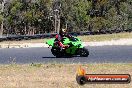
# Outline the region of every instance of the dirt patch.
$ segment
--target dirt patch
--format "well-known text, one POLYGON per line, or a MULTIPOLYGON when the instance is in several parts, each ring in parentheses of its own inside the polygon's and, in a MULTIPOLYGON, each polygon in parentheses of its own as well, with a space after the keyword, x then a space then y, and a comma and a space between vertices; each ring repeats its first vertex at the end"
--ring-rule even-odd
POLYGON ((40 64, 22 65, 15 65, 17 64, 9 65, 1 65, 0 68, 0 88, 130 88, 132 87, 132 83, 128 84, 90 84, 82 86, 78 85, 75 78, 76 78, 76 74, 77 68, 81 65, 86 71, 86 73, 91 74, 128 74, 132 75, 132 64, 107 64, 103 63, 105 64, 87 64, 83 65, 79 64, 40 64))

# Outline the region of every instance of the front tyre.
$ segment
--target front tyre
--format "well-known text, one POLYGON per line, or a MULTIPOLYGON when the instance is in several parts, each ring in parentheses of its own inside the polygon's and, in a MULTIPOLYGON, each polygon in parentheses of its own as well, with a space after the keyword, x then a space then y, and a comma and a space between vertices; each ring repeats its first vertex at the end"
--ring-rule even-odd
POLYGON ((80 48, 79 51, 79 55, 82 57, 88 57, 89 53, 88 49, 84 48, 80 48))

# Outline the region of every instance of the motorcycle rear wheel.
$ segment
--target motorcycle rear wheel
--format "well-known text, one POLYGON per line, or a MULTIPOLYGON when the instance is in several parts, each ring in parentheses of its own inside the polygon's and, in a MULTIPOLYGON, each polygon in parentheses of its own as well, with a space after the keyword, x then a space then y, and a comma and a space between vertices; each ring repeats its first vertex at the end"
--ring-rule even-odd
POLYGON ((56 56, 56 58, 59 58, 63 56, 63 55, 59 48, 55 47, 52 47, 51 51, 54 56, 56 56))

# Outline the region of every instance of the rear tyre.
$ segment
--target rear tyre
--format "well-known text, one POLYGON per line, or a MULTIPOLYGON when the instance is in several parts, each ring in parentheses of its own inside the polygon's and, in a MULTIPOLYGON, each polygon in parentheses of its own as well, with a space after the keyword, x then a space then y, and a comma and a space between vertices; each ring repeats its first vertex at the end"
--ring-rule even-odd
POLYGON ((54 47, 51 49, 52 54, 55 56, 57 57, 55 58, 59 58, 63 56, 62 51, 61 53, 60 48, 54 47))
POLYGON ((89 53, 88 49, 84 48, 80 48, 79 51, 79 55, 82 57, 88 57, 89 53))

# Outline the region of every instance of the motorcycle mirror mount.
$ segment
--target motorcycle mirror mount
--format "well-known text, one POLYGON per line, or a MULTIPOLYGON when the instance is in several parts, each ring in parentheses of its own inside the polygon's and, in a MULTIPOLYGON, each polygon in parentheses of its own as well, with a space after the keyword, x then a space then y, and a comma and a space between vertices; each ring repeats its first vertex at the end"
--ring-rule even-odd
POLYGON ((47 47, 50 48, 50 45, 47 47))

